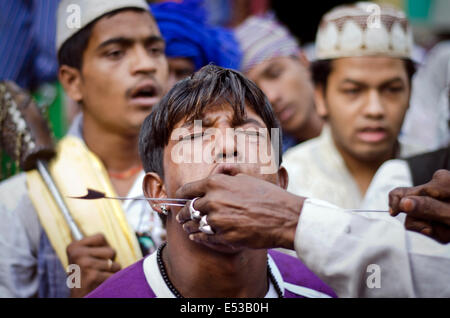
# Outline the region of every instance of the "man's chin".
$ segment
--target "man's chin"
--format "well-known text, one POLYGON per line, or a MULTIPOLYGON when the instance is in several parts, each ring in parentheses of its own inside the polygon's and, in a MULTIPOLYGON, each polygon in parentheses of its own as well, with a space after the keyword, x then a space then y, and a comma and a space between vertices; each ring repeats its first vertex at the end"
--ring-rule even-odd
POLYGON ((393 149, 389 148, 384 145, 379 145, 381 146, 376 147, 378 146, 365 147, 357 152, 355 156, 358 160, 366 162, 376 162, 392 155, 393 149))
POLYGON ((234 254, 239 252, 243 250, 244 248, 241 247, 237 248, 229 246, 230 245, 220 244, 214 243, 203 242, 197 244, 201 244, 208 248, 213 250, 216 252, 226 254, 234 254))
POLYGON ((139 111, 134 113, 133 116, 130 116, 128 122, 131 129, 131 130, 135 131, 137 130, 139 134, 142 125, 147 116, 151 113, 151 108, 150 110, 144 111, 139 111))

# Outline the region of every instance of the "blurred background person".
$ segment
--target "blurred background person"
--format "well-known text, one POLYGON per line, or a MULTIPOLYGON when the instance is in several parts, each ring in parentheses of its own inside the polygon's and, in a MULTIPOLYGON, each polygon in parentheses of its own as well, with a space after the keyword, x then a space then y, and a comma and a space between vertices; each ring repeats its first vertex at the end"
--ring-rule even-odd
POLYGON ((410 108, 407 113, 400 137, 400 140, 410 144, 416 144, 419 148, 419 153, 426 151, 434 151, 447 145, 450 141, 449 125, 450 121, 449 89, 450 83, 450 72, 449 68, 450 58, 450 41, 443 41, 434 46, 429 52, 423 64, 418 70, 413 80, 412 87, 412 94, 410 104, 410 108))
MULTIPOLYGON (((415 126, 417 133, 411 129, 411 133, 416 135, 420 139, 424 134, 427 138, 434 134, 434 138, 429 139, 430 145, 430 149, 434 149, 438 145, 438 149, 408 157, 404 159, 399 159, 389 160, 382 165, 376 173, 370 186, 367 192, 367 199, 364 208, 374 209, 383 208, 387 205, 389 192, 397 187, 410 187, 424 184, 429 181, 437 170, 442 169, 450 170, 450 129, 448 113, 449 113, 450 93, 450 58, 446 62, 447 66, 443 63, 442 59, 437 59, 425 64, 422 69, 423 73, 416 77, 416 79, 422 78, 422 74, 435 74, 445 73, 445 85, 442 85, 430 87, 427 81, 423 83, 430 91, 435 93, 435 96, 440 96, 439 100, 433 105, 431 96, 429 108, 435 112, 434 117, 436 122, 440 122, 441 125, 432 125, 428 131, 416 128, 422 125, 415 126), (438 87, 442 87, 440 93, 438 87), (423 135, 419 134, 423 131, 423 135), (441 67, 444 71, 438 68, 441 67), (430 70, 427 69, 431 66, 430 70)), ((418 111, 422 110, 425 111, 426 107, 420 107, 419 103, 414 104, 418 111)), ((438 46, 434 49, 440 51, 442 47, 438 46)), ((439 75, 434 79, 442 79, 439 75)), ((423 121, 430 120, 426 116, 423 121)), ((428 80, 434 82, 429 76, 428 80)), ((419 91, 425 92, 418 88, 419 91)), ((415 119, 420 120, 417 116, 415 119)))
MULTIPOLYGON (((55 47, 55 18, 59 0, 19 0, 17 1, 3 1, 1 5, 0 16, 0 80, 8 80, 16 82, 19 86, 32 92, 38 105, 51 123, 52 130, 56 138, 61 138, 67 129, 67 125, 64 104, 65 97, 61 86, 57 80, 57 72, 58 66, 55 47)), ((20 167, 5 154, 1 153, 0 180, 4 179, 18 172, 20 167)))
POLYGON ((154 15, 163 36, 166 42, 166 55, 168 59, 169 67, 169 89, 177 82, 191 75, 202 67, 210 63, 227 68, 238 69, 241 61, 241 55, 237 41, 232 31, 223 27, 210 25, 207 21, 207 13, 202 0, 187 0, 179 2, 168 1, 151 5, 151 10, 154 15))
POLYGON ((318 111, 327 123, 320 136, 291 149, 284 155, 284 162, 290 176, 289 190, 296 194, 325 200, 344 208, 357 208, 362 205, 366 192, 375 173, 384 161, 398 157, 408 149, 408 145, 400 145, 397 139, 409 102, 411 86, 411 79, 415 69, 411 57, 413 45, 411 29, 404 13, 390 6, 381 6, 379 25, 372 27, 369 8, 374 3, 360 2, 353 5, 345 5, 334 8, 323 17, 316 37, 316 52, 317 60, 313 62, 312 71, 315 84, 315 100, 318 111))
POLYGON ((35 89, 41 84, 45 82, 54 82, 57 78, 57 71, 58 67, 55 48, 55 32, 56 28, 54 19, 59 1, 42 0, 38 1, 31 1, 20 0, 16 1, 7 1, 2 3, 0 14, 1 27, 0 31, 0 46, 2 49, 0 52, 0 80, 13 80, 24 89, 35 89))
POLYGON ((243 54, 243 59, 241 65, 241 71, 257 84, 263 91, 268 98, 281 124, 283 131, 283 152, 301 142, 319 136, 323 123, 316 111, 314 103, 314 89, 309 68, 309 62, 301 50, 296 39, 290 34, 288 29, 280 24, 276 19, 273 13, 268 13, 263 16, 251 16, 234 30, 240 43, 243 54))
MULTIPOLYGON (((141 124, 153 106, 163 97, 168 78, 168 66, 164 51, 164 43, 157 25, 144 0, 97 1, 85 0, 62 0, 58 8, 56 40, 59 64, 59 78, 67 94, 81 106, 82 111, 74 120, 68 133, 56 146, 57 156, 48 166, 53 179, 65 200, 72 193, 84 193, 88 187, 113 195, 135 197, 142 195, 142 181, 144 174, 138 153, 138 136, 141 124), (82 13, 79 28, 71 27, 66 21, 74 4, 82 13)), ((1 227, 0 232, 0 295, 7 297, 81 297, 121 268, 155 249, 164 239, 164 230, 157 216, 143 200, 128 200, 121 203, 113 200, 85 201, 67 199, 66 205, 85 237, 73 237, 39 174, 34 170, 14 176, 1 183, 0 196, 1 227), (68 263, 80 265, 82 285, 71 289, 66 283, 68 263)), ((3 102, 12 104, 18 96, 9 99, 1 97, 3 102)))

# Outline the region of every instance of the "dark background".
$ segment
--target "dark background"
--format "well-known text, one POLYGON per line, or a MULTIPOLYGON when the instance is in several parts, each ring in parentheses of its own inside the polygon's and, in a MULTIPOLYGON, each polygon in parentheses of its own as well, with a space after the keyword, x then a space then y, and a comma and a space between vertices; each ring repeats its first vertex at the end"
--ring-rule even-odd
POLYGON ((348 3, 353 3, 356 1, 330 0, 293 1, 279 0, 271 0, 271 6, 280 21, 287 26, 294 35, 299 39, 302 44, 309 42, 314 42, 318 26, 322 16, 329 10, 338 5, 348 3))

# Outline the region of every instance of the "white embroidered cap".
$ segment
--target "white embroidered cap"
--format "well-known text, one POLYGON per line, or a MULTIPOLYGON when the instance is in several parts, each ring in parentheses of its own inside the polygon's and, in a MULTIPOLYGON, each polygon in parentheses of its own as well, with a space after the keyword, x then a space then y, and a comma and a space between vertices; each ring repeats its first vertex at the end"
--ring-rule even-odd
POLYGON ((128 8, 137 8, 150 11, 149 6, 145 0, 61 0, 58 8, 57 19, 57 31, 56 40, 57 52, 67 40, 90 23, 100 17, 108 13, 119 9, 128 8))
POLYGON ((358 2, 351 5, 344 5, 336 7, 323 16, 316 37, 316 55, 318 60, 345 57, 368 56, 377 56, 377 55, 401 58, 412 58, 413 42, 413 36, 411 28, 404 12, 389 5, 381 5, 370 2, 358 2))

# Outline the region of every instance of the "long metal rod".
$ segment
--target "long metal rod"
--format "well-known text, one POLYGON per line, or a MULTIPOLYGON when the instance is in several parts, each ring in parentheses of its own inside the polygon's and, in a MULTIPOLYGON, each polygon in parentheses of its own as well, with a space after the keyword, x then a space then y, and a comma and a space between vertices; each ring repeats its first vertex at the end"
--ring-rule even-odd
MULTIPOLYGON (((68 196, 73 199, 92 200, 101 199, 124 200, 134 200, 157 201, 162 201, 163 203, 152 204, 154 206, 163 204, 167 205, 178 206, 182 207, 186 205, 181 203, 181 202, 185 202, 185 203, 189 201, 189 199, 167 198, 155 198, 142 196, 128 197, 124 197, 120 196, 114 197, 106 196, 105 193, 98 191, 99 190, 88 189, 88 194, 84 196, 68 196), (178 203, 172 203, 169 201, 180 202, 178 203)), ((350 212, 358 212, 360 213, 365 212, 386 213, 390 212, 388 210, 364 209, 345 209, 345 211, 350 212)))
MULTIPOLYGON (((111 197, 105 196, 104 199, 124 200, 136 200, 155 201, 170 201, 181 202, 185 202, 189 201, 189 199, 185 199, 167 198, 156 198, 137 196, 139 197, 111 197)), ((75 197, 70 197, 73 198, 77 198, 75 197)))
POLYGON ((49 172, 46 163, 41 160, 37 160, 37 168, 47 186, 49 190, 56 202, 64 218, 68 225, 74 239, 77 240, 81 240, 84 236, 81 231, 78 227, 64 201, 49 172))
POLYGON ((389 211, 387 210, 376 210, 366 209, 368 210, 364 209, 345 209, 345 211, 352 212, 368 212, 385 213, 389 213, 389 211))

